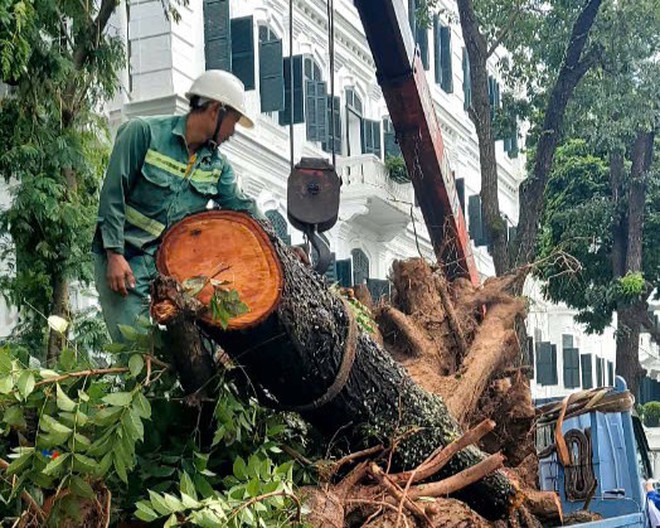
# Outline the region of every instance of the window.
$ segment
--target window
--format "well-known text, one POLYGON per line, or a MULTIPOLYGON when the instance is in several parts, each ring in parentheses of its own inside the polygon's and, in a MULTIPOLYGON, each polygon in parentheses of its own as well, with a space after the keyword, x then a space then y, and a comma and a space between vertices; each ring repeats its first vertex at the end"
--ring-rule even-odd
POLYGON ((306 105, 305 111, 307 138, 310 141, 323 141, 327 139, 327 87, 325 82, 321 80, 321 69, 314 59, 310 57, 304 57, 304 73, 305 83, 306 105))
POLYGON ((358 285, 365 284, 369 276, 369 260, 364 251, 358 248, 354 248, 351 253, 353 268, 353 284, 358 285))
POLYGON ((500 86, 498 82, 492 76, 488 76, 488 91, 489 99, 491 110, 491 120, 494 120, 496 115, 496 109, 500 107, 501 101, 500 90, 500 86))
POLYGON ((303 55, 295 55, 292 57, 284 57, 283 62, 284 96, 284 107, 279 114, 279 125, 289 125, 291 122, 291 90, 293 90, 293 123, 295 124, 304 122, 304 90, 303 67, 303 55), (293 73, 293 83, 291 79, 291 73, 293 73))
POLYGON ((456 178, 455 181, 456 190, 463 215, 465 215, 465 191, 464 178, 456 178))
POLYGON ((255 89, 255 56, 253 26, 253 16, 231 19, 231 70, 243 83, 246 90, 250 90, 255 89))
POLYGON ((487 245, 487 240, 483 218, 481 200, 479 195, 471 195, 468 200, 469 233, 476 246, 483 246, 487 245))
POLYGON ((557 385, 558 381, 557 374, 557 363, 556 346, 549 342, 538 343, 536 368, 537 376, 537 382, 541 385, 557 385))
POLYGON ((575 388, 580 387, 580 359, 579 350, 576 348, 563 348, 563 359, 564 381, 564 386, 567 388, 575 388))
POLYGON ((279 111, 284 108, 284 80, 282 42, 268 26, 259 25, 258 33, 259 37, 259 84, 261 107, 261 113, 279 111))
POLYGON ((469 57, 466 48, 463 48, 462 53, 463 79, 464 103, 464 109, 466 110, 471 107, 471 87, 470 70, 469 57))
POLYGON ((333 146, 336 153, 341 153, 341 140, 342 134, 341 111, 341 104, 339 95, 334 97, 334 104, 333 106, 331 96, 327 96, 327 116, 326 121, 327 131, 325 139, 322 143, 322 149, 327 152, 333 152, 333 146), (334 131, 332 126, 334 122, 334 131))
POLYGON ((284 243, 289 244, 291 243, 291 237, 288 233, 288 225, 285 219, 278 211, 274 210, 265 211, 265 215, 269 220, 273 226, 277 235, 284 243))
POLYGON ((353 88, 347 88, 345 93, 346 95, 346 123, 347 145, 347 156, 356 155, 362 153, 362 133, 363 105, 362 100, 353 88))
POLYGON ((582 389, 589 389, 593 387, 592 357, 592 354, 584 354, 580 356, 581 362, 582 389))
POLYGON ((429 70, 428 36, 428 30, 425 24, 419 21, 417 16, 418 0, 408 0, 408 7, 409 21, 414 41, 419 47, 420 54, 424 69, 429 70))
POLYGON ((571 348, 573 347, 574 339, 572 335, 566 334, 562 334, 562 349, 571 348))
POLYGON ((435 82, 447 93, 453 93, 452 57, 451 50, 451 29, 447 26, 442 24, 439 17, 435 14, 434 21, 434 29, 435 59, 434 63, 435 75, 435 82))
POLYGON ((607 367, 608 385, 610 386, 614 386, 614 369, 613 362, 611 361, 607 361, 607 367))
POLYGON ((349 288, 353 285, 352 268, 352 258, 347 258, 349 259, 336 260, 335 264, 336 268, 337 281, 341 287, 345 287, 349 288))
POLYGON ((605 385, 604 374, 604 358, 596 358, 596 382, 598 387, 601 387, 605 385))
POLYGON ((205 55, 206 69, 219 69, 231 71, 231 60, 232 56, 231 49, 231 30, 229 6, 229 0, 204 0, 203 7, 204 29, 205 55))
POLYGON ((366 154, 369 153, 374 154, 380 158, 381 154, 380 121, 366 119, 362 119, 362 152, 366 154))
POLYGON ((375 279, 367 278, 367 287, 370 293, 372 299, 375 304, 380 302, 383 298, 388 299, 390 295, 391 289, 391 285, 389 280, 375 279))
POLYGON ((383 121, 384 139, 383 143, 384 149, 384 156, 386 160, 389 157, 394 157, 401 156, 401 150, 399 145, 396 139, 396 133, 394 129, 393 124, 390 118, 384 118, 383 121))

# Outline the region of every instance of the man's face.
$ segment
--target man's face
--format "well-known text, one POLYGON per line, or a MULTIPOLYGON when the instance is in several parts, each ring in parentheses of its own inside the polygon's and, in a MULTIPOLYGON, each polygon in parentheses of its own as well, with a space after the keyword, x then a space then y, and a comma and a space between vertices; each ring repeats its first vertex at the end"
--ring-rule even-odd
MULTIPOLYGON (((241 116, 240 114, 232 109, 228 109, 222 121, 221 126, 216 137, 214 139, 218 145, 226 141, 234 134, 236 125, 241 116)), ((213 113, 211 112, 212 116, 210 120, 212 122, 211 131, 211 135, 215 130, 218 114, 221 110, 221 106, 219 104, 215 106, 213 113)))

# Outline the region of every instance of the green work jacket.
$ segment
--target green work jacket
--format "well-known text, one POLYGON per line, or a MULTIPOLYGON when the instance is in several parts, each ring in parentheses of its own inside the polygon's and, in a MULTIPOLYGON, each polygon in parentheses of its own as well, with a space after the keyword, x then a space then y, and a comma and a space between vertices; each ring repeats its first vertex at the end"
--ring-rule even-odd
POLYGON ((134 119, 122 125, 118 131, 101 192, 99 211, 93 249, 99 253, 109 250, 130 256, 139 253, 154 254, 165 230, 189 214, 206 210, 211 199, 222 209, 246 211, 256 218, 263 219, 254 201, 243 194, 238 185, 231 166, 224 155, 205 146, 198 150, 193 156, 189 156, 185 138, 186 115, 134 119))

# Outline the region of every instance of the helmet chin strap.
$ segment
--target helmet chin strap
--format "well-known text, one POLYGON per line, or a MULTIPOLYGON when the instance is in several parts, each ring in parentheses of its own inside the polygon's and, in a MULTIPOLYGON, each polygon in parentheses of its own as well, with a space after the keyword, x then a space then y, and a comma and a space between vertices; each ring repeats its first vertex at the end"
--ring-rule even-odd
POLYGON ((211 150, 214 150, 218 148, 218 144, 216 140, 221 127, 222 123, 228 112, 223 104, 219 108, 217 117, 216 122, 216 126, 213 134, 211 138, 206 142, 211 150))

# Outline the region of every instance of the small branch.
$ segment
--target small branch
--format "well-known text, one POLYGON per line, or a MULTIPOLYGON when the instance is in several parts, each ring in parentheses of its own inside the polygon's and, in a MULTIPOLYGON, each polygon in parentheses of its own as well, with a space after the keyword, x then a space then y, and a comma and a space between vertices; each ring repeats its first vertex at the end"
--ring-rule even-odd
POLYGON ((341 467, 348 463, 358 459, 364 458, 381 453, 384 449, 384 446, 380 445, 370 448, 347 455, 342 458, 335 463, 332 467, 329 472, 328 478, 330 478, 338 472, 341 467))
POLYGON ((369 468, 369 473, 397 500, 403 502, 408 510, 417 518, 425 522, 428 526, 432 527, 433 523, 424 511, 416 504, 412 500, 406 496, 402 489, 395 483, 389 479, 388 475, 385 474, 382 469, 375 464, 373 462, 369 468))
POLYGON ((389 476, 399 484, 410 480, 414 483, 427 479, 442 469, 451 459, 456 454, 470 445, 478 443, 483 437, 494 429, 496 424, 493 420, 486 419, 456 440, 445 447, 442 447, 433 452, 421 465, 413 471, 405 472, 389 476))
POLYGON ((234 517, 242 510, 258 502, 277 496, 282 496, 290 498, 296 505, 297 509, 297 523, 302 524, 302 506, 299 499, 295 494, 285 491, 275 491, 257 496, 241 504, 230 512, 228 516, 228 521, 234 517))
MULTIPOLYGON (((29 493, 27 490, 22 490, 21 497, 28 505, 31 508, 35 511, 42 521, 46 519, 45 513, 41 507, 36 501, 29 493)), ((10 464, 6 461, 4 459, 0 459, 0 468, 4 470, 8 468, 10 464)))
POLYGON ((474 483, 479 481, 494 471, 502 467, 504 463, 505 458, 501 453, 497 453, 490 456, 477 464, 441 481, 424 484, 417 486, 410 491, 410 498, 414 499, 425 496, 434 497, 440 497, 449 495, 458 491, 474 483))
POLYGON ((69 373, 39 381, 35 384, 35 388, 45 385, 60 382, 71 378, 75 378, 113 374, 117 374, 129 372, 128 367, 112 367, 114 368, 98 369, 92 369, 69 373))
MULTIPOLYGON (((388 508, 394 511, 397 511, 395 506, 389 503, 389 502, 373 500, 365 499, 346 499, 345 503, 349 504, 353 503, 355 504, 370 505, 388 508)), ((404 524, 408 527, 408 521, 404 516, 404 524)))

